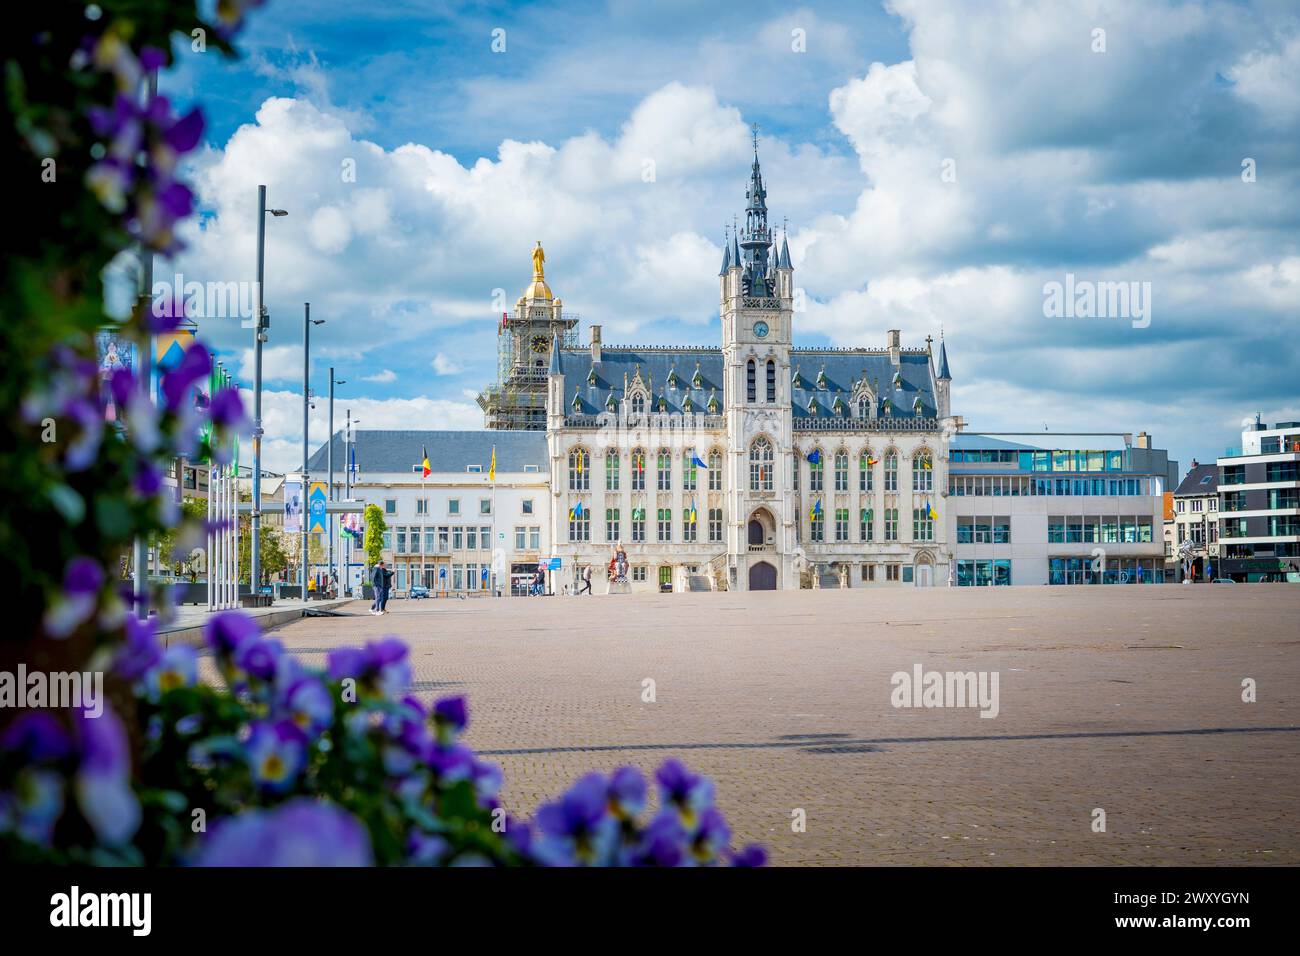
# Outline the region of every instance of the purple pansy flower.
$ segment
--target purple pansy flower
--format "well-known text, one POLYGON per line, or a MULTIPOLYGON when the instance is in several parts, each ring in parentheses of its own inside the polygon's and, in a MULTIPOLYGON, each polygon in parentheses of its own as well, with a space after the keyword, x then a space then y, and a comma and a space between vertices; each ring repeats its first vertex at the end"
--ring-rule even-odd
POLYGON ((617 816, 623 819, 630 819, 644 811, 646 805, 647 787, 643 775, 636 768, 624 766, 615 770, 610 779, 608 793, 608 798, 611 811, 617 816))
POLYGON ((162 658, 162 648, 156 637, 157 622, 153 619, 141 620, 132 615, 127 617, 125 623, 126 637, 124 643, 119 647, 115 659, 115 669, 125 680, 132 681, 140 679, 162 658))
POLYGON ((74 781, 78 805, 100 841, 112 847, 127 843, 135 834, 141 822, 141 808, 131 786, 131 770, 127 738, 124 726, 113 710, 106 706, 98 717, 92 717, 84 710, 78 713, 78 725, 81 762, 74 781))
POLYGON ((273 792, 283 792, 291 788, 305 761, 308 738, 293 720, 283 719, 276 721, 257 721, 252 725, 250 737, 245 747, 247 760, 254 779, 258 784, 273 792))
POLYGON ((593 773, 580 778, 558 801, 545 804, 537 811, 536 820, 539 831, 532 850, 539 861, 549 865, 603 865, 609 862, 617 841, 618 827, 616 819, 607 813, 607 783, 601 774, 593 773))
POLYGON ((714 807, 708 807, 701 813, 699 825, 692 837, 691 844, 692 854, 698 863, 711 863, 716 861, 719 855, 727 846, 730 840, 730 830, 721 811, 714 807))
POLYGON ((50 844, 56 824, 64 809, 64 779, 56 771, 25 767, 18 772, 13 782, 13 791, 0 793, 0 834, 13 833, 26 842, 46 846, 50 844))
POLYGON ((59 760, 71 753, 72 745, 71 738, 65 729, 48 711, 38 711, 23 712, 9 725, 0 741, 0 749, 23 754, 29 763, 45 763, 59 760))
POLYGON ((656 779, 659 785, 661 800, 664 806, 676 809, 686 824, 691 826, 702 811, 713 804, 713 782, 708 778, 692 772, 678 760, 671 758, 664 762, 656 772, 656 779))
POLYGON ((189 347, 174 368, 165 374, 162 379, 162 391, 168 410, 175 411, 185 404, 191 388, 197 383, 209 375, 211 370, 211 358, 206 348, 200 343, 195 343, 189 347))
POLYGON ((271 681, 276 675, 279 661, 283 654, 283 646, 280 641, 273 639, 264 639, 260 637, 245 641, 234 650, 233 659, 235 666, 248 675, 263 681, 271 681))
POLYGON ((260 639, 260 629, 252 618, 238 611, 227 611, 215 615, 209 622, 206 629, 206 640, 210 648, 220 657, 231 657, 245 642, 260 639))
POLYGON ((324 684, 316 676, 302 676, 290 684, 282 699, 282 708, 288 718, 311 736, 318 735, 330 726, 333 716, 333 700, 324 684))
POLYGON ((245 428, 249 422, 239 390, 235 387, 226 387, 216 391, 209 402, 209 417, 216 426, 239 430, 245 428))
POLYGON ((79 431, 77 437, 68 444, 63 463, 69 472, 83 471, 96 461, 102 440, 104 428, 104 413, 98 405, 81 396, 76 396, 67 401, 63 409, 63 414, 73 422, 79 431))
POLYGON ((158 664, 148 674, 146 680, 151 696, 156 699, 158 695, 180 688, 191 686, 197 683, 197 654, 194 648, 183 644, 168 646, 162 653, 158 664))
POLYGON ((369 834, 358 819, 335 805, 304 797, 294 799, 272 810, 252 810, 221 820, 202 842, 193 861, 196 865, 214 867, 270 867, 370 866, 373 862, 369 834))
POLYGON ((62 593, 47 611, 44 620, 45 630, 51 637, 65 638, 94 613, 98 600, 98 593, 104 582, 104 574, 98 563, 89 557, 80 556, 72 559, 66 567, 62 593))

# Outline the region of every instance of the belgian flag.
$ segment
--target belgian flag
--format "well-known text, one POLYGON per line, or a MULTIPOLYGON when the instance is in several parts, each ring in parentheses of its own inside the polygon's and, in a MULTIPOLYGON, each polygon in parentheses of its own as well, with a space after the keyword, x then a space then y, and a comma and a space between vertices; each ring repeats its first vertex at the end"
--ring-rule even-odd
POLYGON ((422 446, 422 478, 427 478, 431 473, 431 468, 427 452, 427 446, 422 446))

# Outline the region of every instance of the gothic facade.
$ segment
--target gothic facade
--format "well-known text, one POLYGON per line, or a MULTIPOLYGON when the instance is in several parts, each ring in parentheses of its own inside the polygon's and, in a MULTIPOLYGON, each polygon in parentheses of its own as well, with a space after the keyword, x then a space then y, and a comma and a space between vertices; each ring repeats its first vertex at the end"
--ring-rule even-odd
POLYGON ((898 330, 890 330, 883 347, 807 348, 793 346, 796 290, 788 246, 769 226, 766 191, 756 151, 749 181, 744 222, 727 241, 720 276, 720 344, 697 347, 604 345, 600 327, 592 325, 589 345, 576 344, 574 324, 546 284, 539 247, 534 253, 534 280, 503 323, 500 380, 480 397, 490 427, 539 427, 542 408, 549 452, 552 538, 565 575, 592 564, 596 592, 604 591, 604 569, 616 544, 628 551, 633 590, 711 586, 738 590, 947 584, 951 558, 944 513, 949 436, 955 433, 946 350, 903 347, 898 330))

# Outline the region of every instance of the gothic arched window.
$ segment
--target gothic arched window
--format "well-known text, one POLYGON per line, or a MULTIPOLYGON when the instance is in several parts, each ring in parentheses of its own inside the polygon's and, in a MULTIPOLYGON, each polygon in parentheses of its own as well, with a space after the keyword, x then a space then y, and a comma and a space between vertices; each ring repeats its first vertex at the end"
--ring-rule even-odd
POLYGON ((569 467, 569 490, 580 491, 589 490, 590 484, 590 457, 588 452, 580 446, 571 450, 568 461, 569 467))
POLYGON ((774 454, 771 442, 766 437, 759 437, 750 445, 750 467, 751 491, 773 491, 773 476, 774 454))
POLYGON ((746 370, 747 380, 746 389, 747 401, 753 403, 757 401, 756 370, 756 362, 751 358, 747 363, 746 370))
POLYGON ((766 364, 766 394, 767 402, 772 403, 776 402, 776 364, 774 360, 769 359, 766 364))

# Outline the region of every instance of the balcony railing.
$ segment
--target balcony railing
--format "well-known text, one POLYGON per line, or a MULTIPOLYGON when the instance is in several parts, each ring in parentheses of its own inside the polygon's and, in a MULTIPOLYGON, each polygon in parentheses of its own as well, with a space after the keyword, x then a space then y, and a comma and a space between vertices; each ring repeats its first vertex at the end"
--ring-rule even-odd
POLYGON ((871 419, 866 419, 829 416, 812 418, 796 418, 793 422, 793 431, 840 431, 863 432, 905 431, 939 431, 940 427, 937 418, 894 418, 890 417, 871 419))

